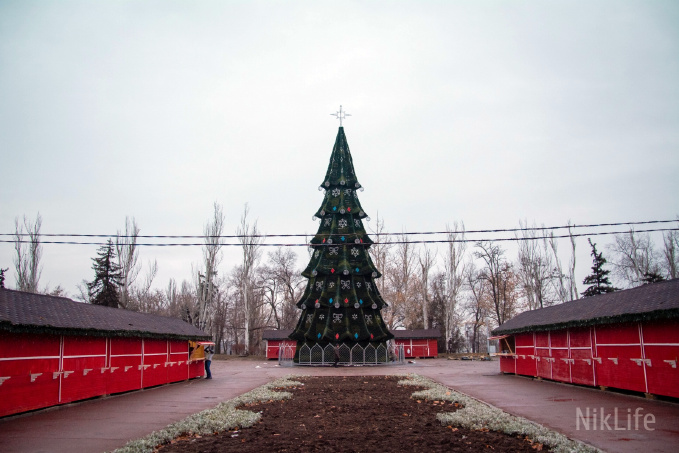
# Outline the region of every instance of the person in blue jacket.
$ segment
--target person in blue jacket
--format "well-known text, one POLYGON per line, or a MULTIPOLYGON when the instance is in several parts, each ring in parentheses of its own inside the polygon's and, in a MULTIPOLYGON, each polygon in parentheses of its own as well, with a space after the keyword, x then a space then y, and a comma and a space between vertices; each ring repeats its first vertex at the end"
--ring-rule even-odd
POLYGON ((210 346, 205 347, 205 363, 206 379, 212 379, 212 377, 210 367, 211 363, 214 353, 214 347, 210 345, 210 346))

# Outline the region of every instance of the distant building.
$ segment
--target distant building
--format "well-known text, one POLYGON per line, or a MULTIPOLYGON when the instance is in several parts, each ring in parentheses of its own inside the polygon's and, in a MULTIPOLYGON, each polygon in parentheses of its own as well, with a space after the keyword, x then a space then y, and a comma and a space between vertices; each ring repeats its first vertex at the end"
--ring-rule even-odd
MULTIPOLYGON (((404 347, 404 353, 406 358, 417 358, 438 357, 438 340, 440 336, 440 329, 418 329, 416 330, 392 330, 391 332, 395 337, 393 341, 397 345, 402 344, 404 347)), ((280 347, 286 347, 295 348, 296 342, 287 338, 293 330, 264 330, 262 339, 266 341, 266 353, 267 359, 278 359, 280 347)))
POLYGON ((591 297, 519 314, 493 331, 494 338, 500 340, 500 367, 502 372, 538 377, 564 382, 593 386, 610 387, 666 396, 679 397, 679 292, 679 278, 669 281, 650 284, 631 289, 591 297))
POLYGON ((440 330, 436 328, 434 329, 396 330, 391 331, 394 335, 394 341, 396 345, 403 345, 404 349, 405 358, 434 358, 438 356, 438 340, 440 337, 440 330))
POLYGON ((0 289, 0 416, 8 415, 93 397, 139 389, 202 376, 204 372, 201 343, 209 343, 210 335, 179 319, 75 302, 66 298, 0 289))

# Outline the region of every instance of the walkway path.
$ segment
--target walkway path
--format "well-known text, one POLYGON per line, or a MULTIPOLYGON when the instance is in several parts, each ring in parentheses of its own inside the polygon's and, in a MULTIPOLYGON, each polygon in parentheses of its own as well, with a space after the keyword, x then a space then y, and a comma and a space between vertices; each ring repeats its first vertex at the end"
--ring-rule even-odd
POLYGON ((417 361, 403 366, 334 368, 280 368, 275 361, 234 360, 212 362, 214 380, 195 380, 111 397, 96 399, 0 420, 0 449, 4 452, 99 452, 112 450, 191 414, 216 405, 279 377, 292 373, 310 375, 369 375, 415 373, 423 375, 517 415, 523 416, 561 432, 572 438, 579 439, 611 452, 675 452, 679 444, 679 404, 656 401, 625 395, 501 374, 497 362, 478 362, 450 361, 442 359, 417 361), (641 414, 653 414, 656 423, 648 425, 655 431, 645 431, 640 419, 640 430, 635 430, 633 417, 631 429, 615 430, 613 417, 616 407, 619 415, 618 427, 626 428, 628 408, 632 414, 638 407, 641 414), (578 430, 577 408, 585 415, 587 408, 611 416, 607 421, 611 429, 585 429, 582 419, 578 430))

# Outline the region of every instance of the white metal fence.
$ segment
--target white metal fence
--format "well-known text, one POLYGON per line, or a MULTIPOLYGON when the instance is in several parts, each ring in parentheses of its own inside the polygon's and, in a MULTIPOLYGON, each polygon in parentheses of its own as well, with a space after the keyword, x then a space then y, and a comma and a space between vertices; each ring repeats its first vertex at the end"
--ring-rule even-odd
POLYGON ((351 345, 343 343, 337 346, 337 352, 334 345, 330 344, 323 347, 318 344, 312 346, 304 345, 299 349, 298 362, 294 362, 296 346, 280 346, 279 351, 279 365, 284 366, 302 365, 311 366, 344 365, 342 366, 401 364, 405 364, 403 345, 389 346, 382 344, 376 347, 370 345, 363 347, 357 344, 351 345))

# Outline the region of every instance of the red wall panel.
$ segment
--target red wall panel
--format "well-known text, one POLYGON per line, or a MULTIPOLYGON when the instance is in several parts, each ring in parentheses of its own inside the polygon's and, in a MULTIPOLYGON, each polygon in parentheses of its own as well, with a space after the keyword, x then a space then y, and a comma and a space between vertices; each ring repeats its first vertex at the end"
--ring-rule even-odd
POLYGON ((168 344, 167 340, 145 339, 143 345, 143 362, 144 366, 143 375, 143 381, 142 385, 144 388, 154 386, 161 385, 168 382, 168 372, 166 363, 168 362, 168 344))
POLYGON ((641 350, 640 346, 603 346, 597 345, 598 356, 601 360, 601 364, 597 363, 595 367, 598 385, 606 386, 642 392, 646 391, 645 379, 643 366, 630 359, 641 359, 641 350))
POLYGON ((561 349, 551 348, 552 364, 552 379, 556 381, 565 382, 570 382, 571 379, 570 374, 570 361, 568 349, 561 349))
POLYGON ((516 372, 517 374, 534 376, 536 372, 536 367, 534 339, 533 333, 522 333, 515 336, 515 352, 517 356, 516 363, 516 372))
POLYGON ((561 330, 554 330, 549 332, 550 346, 552 348, 568 348, 568 332, 565 328, 561 330))
POLYGON ((652 343, 668 343, 679 344, 679 320, 658 320, 660 321, 646 322, 642 323, 643 333, 643 339, 645 344, 652 343))
POLYGON ((142 378, 142 344, 143 340, 140 338, 118 338, 117 337, 109 339, 110 350, 108 368, 104 373, 107 384, 106 394, 110 394, 119 393, 141 388, 142 378))
POLYGON ((622 324, 600 325, 595 328, 597 345, 606 344, 639 344, 639 329, 637 323, 620 323, 622 324))
MULTIPOLYGON (((679 320, 663 320, 642 323, 627 323, 545 332, 535 332, 535 353, 538 359, 534 368, 530 358, 533 333, 523 333, 515 336, 517 354, 515 373, 586 385, 598 385, 668 396, 679 397, 679 320)), ((501 358, 501 371, 511 372, 511 364, 501 358)))
POLYGON ((40 373, 12 376, 0 386, 0 416, 3 416, 26 411, 32 410, 59 404, 59 379, 54 379, 52 373, 48 372, 44 373, 40 373))
POLYGON ((500 356, 500 368, 501 372, 508 373, 516 373, 516 356, 500 356))
POLYGON ((437 340, 435 339, 427 340, 429 339, 395 339, 395 345, 403 345, 404 349, 404 356, 407 358, 414 358, 419 357, 423 358, 430 357, 435 357, 438 355, 437 348, 437 340))
POLYGON ((49 335, 11 334, 3 332, 0 336, 0 378, 0 416, 36 409, 59 403, 59 362, 61 345, 59 336, 49 335))
POLYGON ((168 370, 168 382, 175 382, 188 379, 188 367, 187 363, 188 357, 188 343, 185 341, 169 340, 169 360, 170 364, 168 370))
POLYGON ((586 347, 589 348, 591 347, 591 328, 573 328, 572 329, 568 329, 569 333, 570 348, 586 347))
MULTIPOLYGON (((679 344, 672 346, 651 346, 645 345, 645 355, 648 362, 645 363, 646 373, 648 381, 648 392, 650 393, 669 396, 679 398, 679 344), (649 367, 647 363, 651 364, 649 367)), ((644 340, 646 337, 646 328, 644 331, 644 340)))
POLYGON ((203 361, 193 364, 191 372, 186 362, 188 354, 188 341, 144 340, 137 338, 111 338, 84 336, 66 336, 30 334, 11 334, 0 332, 0 416, 8 415, 107 394, 142 388, 142 340, 150 353, 144 356, 144 362, 150 365, 144 373, 144 386, 158 385, 170 382, 203 375, 203 361))
MULTIPOLYGON (((524 346, 533 347, 534 345, 534 335, 531 331, 527 333, 520 333, 515 335, 515 345, 518 349, 518 347, 526 347, 524 346)), ((541 333, 538 332, 536 335, 541 333)))
POLYGON ((541 348, 536 348, 536 358, 537 376, 548 379, 552 379, 552 362, 549 348, 541 348))
POLYGON ((535 341, 535 347, 538 348, 549 348, 550 342, 549 332, 547 331, 539 331, 541 332, 536 332, 534 333, 535 341))
POLYGON ((572 361, 571 366, 571 371, 572 383, 586 385, 595 385, 594 378, 594 366, 590 349, 570 349, 571 357, 572 361))
POLYGON ((61 380, 61 397, 60 402, 64 403, 98 396, 106 393, 106 377, 102 374, 101 370, 106 367, 107 353, 107 339, 103 337, 87 337, 63 336, 63 352, 61 380))
POLYGON ((203 377, 205 374, 204 363, 203 359, 198 361, 194 361, 190 362, 189 367, 189 378, 194 378, 203 377))

